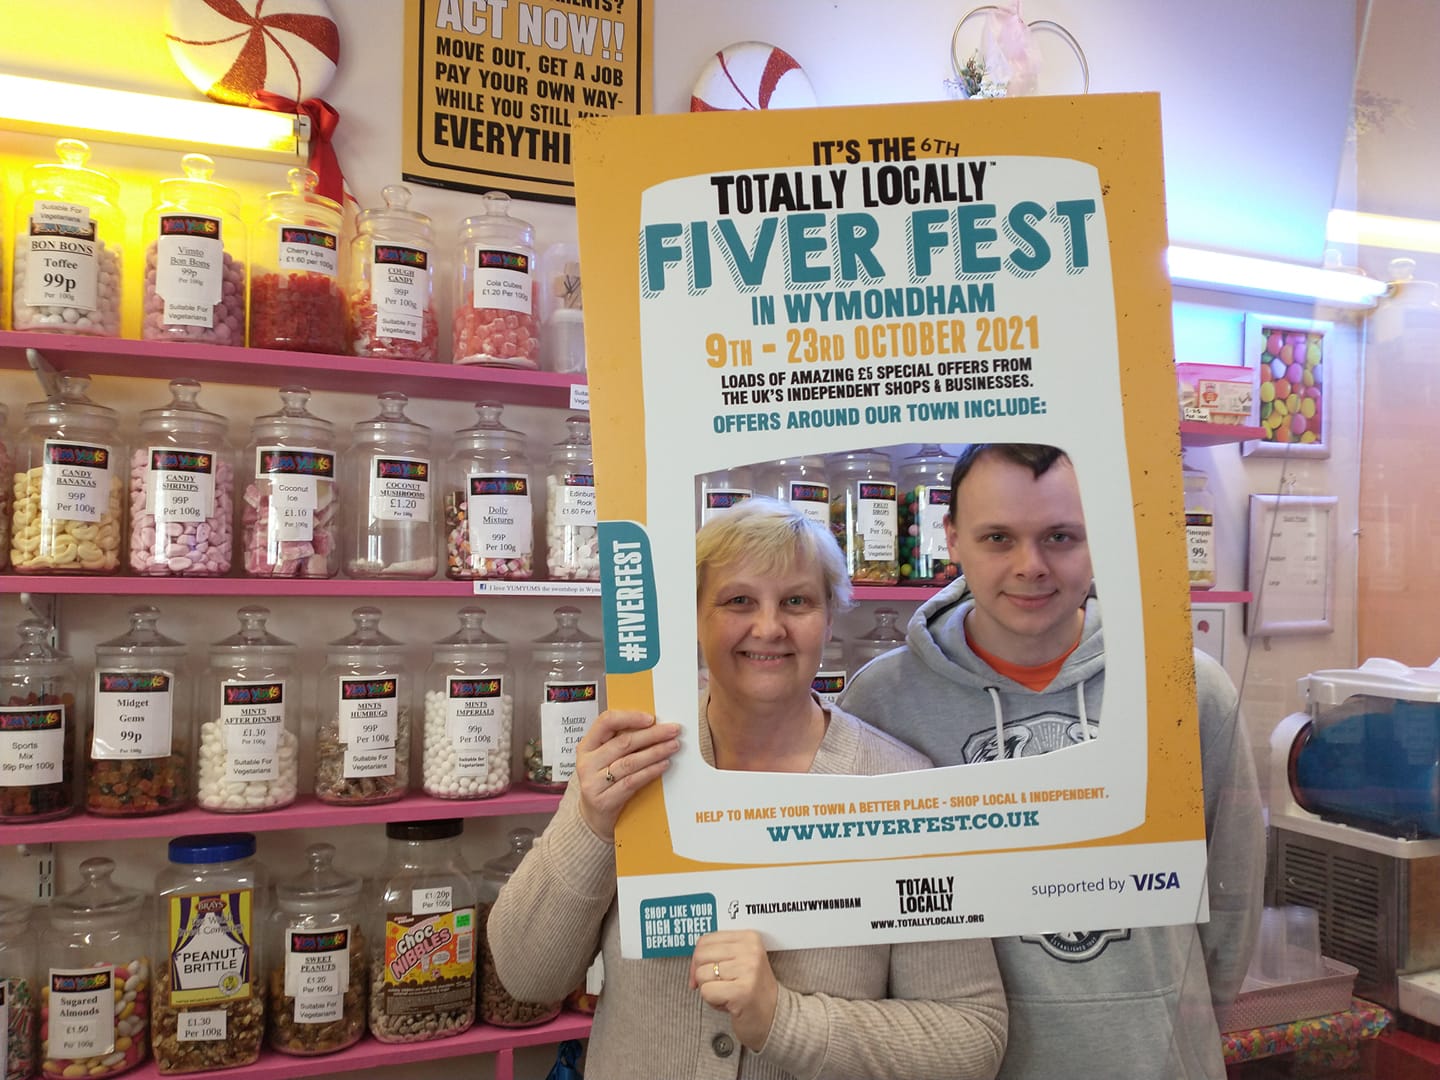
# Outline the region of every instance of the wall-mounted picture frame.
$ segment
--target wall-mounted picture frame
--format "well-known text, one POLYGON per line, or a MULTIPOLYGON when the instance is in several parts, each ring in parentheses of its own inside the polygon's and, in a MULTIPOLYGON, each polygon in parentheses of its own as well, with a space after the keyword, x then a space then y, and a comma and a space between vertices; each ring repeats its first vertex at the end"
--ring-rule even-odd
POLYGON ((1334 496, 1284 495, 1250 495, 1248 587, 1253 598, 1247 609, 1248 632, 1254 636, 1321 634, 1334 631, 1335 510, 1338 501, 1334 496))
POLYGON ((1243 361, 1253 374, 1256 400, 1259 404, 1259 424, 1265 433, 1262 438, 1242 442, 1242 455, 1329 457, 1331 442, 1330 396, 1326 373, 1333 323, 1254 313, 1245 314, 1243 361))

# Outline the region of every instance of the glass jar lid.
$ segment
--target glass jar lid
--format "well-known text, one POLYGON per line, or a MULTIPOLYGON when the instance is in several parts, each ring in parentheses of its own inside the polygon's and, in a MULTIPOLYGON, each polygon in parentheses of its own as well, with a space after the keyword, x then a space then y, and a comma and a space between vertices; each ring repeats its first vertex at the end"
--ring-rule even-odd
POLYGON ((363 887, 362 878, 343 873, 332 866, 336 848, 329 843, 315 843, 306 848, 307 868, 294 877, 278 882, 275 887, 277 904, 284 911, 295 914, 305 914, 352 905, 358 901, 363 887))
POLYGON ((904 459, 903 464, 907 466, 939 464, 937 465, 950 465, 951 459, 938 444, 924 444, 919 447, 916 453, 904 459))
POLYGON ((94 402, 88 395, 90 375, 66 372, 57 377, 55 393, 43 401, 28 403, 25 408, 25 421, 29 426, 61 428, 68 421, 76 420, 96 426, 114 427, 119 416, 115 409, 94 402))
POLYGON ((125 634, 97 644, 95 650, 97 665, 109 665, 143 656, 165 657, 173 659, 183 657, 187 651, 184 644, 161 633, 156 626, 160 613, 159 609, 152 605, 138 605, 129 610, 130 628, 125 634))
POLYGON ((897 610, 888 608, 882 608, 875 611, 875 625, 858 639, 869 642, 890 642, 903 643, 906 639, 905 634, 896 625, 899 614, 897 610))
POLYGON ((21 643, 15 650, 0 657, 0 676, 12 678, 30 676, 52 676, 67 673, 70 669, 73 658, 49 643, 50 625, 39 619, 25 619, 16 628, 21 643))
POLYGON ((190 152, 182 157, 181 164, 184 176, 161 179, 157 185, 157 197, 160 202, 176 206, 213 207, 238 219, 241 211, 241 201, 237 191, 210 179, 215 169, 215 163, 208 155, 190 152))
POLYGON ((458 446, 476 449, 496 449, 509 453, 524 453, 525 438, 522 432, 506 427, 499 421, 504 407, 497 402, 485 401, 474 404, 477 415, 476 423, 455 433, 458 446))
POLYGON ((556 444, 559 447, 584 447, 588 449, 591 445, 591 426, 589 417, 584 415, 573 415, 566 418, 567 438, 556 444))
POLYGON ((590 636, 578 627, 578 622, 582 612, 574 606, 560 606, 553 611, 556 621, 556 627, 548 634, 534 640, 536 645, 566 648, 582 648, 599 645, 600 639, 590 636))
POLYGON ((139 427, 143 433, 152 435, 201 434, 215 440, 223 441, 228 434, 229 422, 226 416, 201 408, 197 400, 202 385, 197 381, 189 378, 172 380, 169 384, 171 399, 165 406, 144 410, 140 414, 139 427))
POLYGON ((293 385, 280 388, 278 392, 282 403, 280 410, 256 417, 252 425, 252 436, 257 443, 295 441, 305 444, 331 445, 334 439, 334 424, 308 411, 308 402, 312 394, 306 387, 293 385))
POLYGON ((467 606, 458 612, 460 627, 456 632, 436 642, 434 646, 434 655, 437 660, 462 660, 471 656, 503 660, 508 654, 508 644, 483 629, 483 621, 487 613, 483 607, 467 606))
POLYGON ((145 892, 125 888, 111 880, 116 864, 111 858, 93 857, 83 861, 78 868, 84 881, 76 889, 55 898, 50 905, 51 922, 58 926, 78 926, 95 917, 123 917, 141 909, 147 899, 145 892))
POLYGON ((487 881, 496 885, 502 885, 508 881, 533 845, 536 835, 532 829, 525 827, 517 827, 507 833, 508 851, 483 863, 480 871, 487 881))
POLYGON ((350 634, 328 643, 327 662, 331 664, 349 664, 373 662, 378 658, 394 659, 402 650, 404 645, 382 633, 378 626, 383 613, 379 608, 371 606, 361 606, 352 610, 351 615, 355 628, 350 634))
POLYGON ((214 864, 234 862, 254 856, 256 849, 256 840, 253 833, 233 833, 199 834, 173 838, 168 845, 168 857, 170 862, 180 864, 214 864))
POLYGON ((410 399, 399 391, 386 391, 376 396, 381 412, 370 419, 356 422, 353 426, 353 439, 357 446, 393 441, 415 446, 429 446, 432 429, 410 417, 404 412, 410 399))
POLYGON ((287 173, 288 190, 273 191, 266 195, 268 215, 290 221, 304 220, 308 216, 317 216, 324 219, 335 228, 340 227, 341 205, 334 200, 319 194, 315 190, 318 183, 318 174, 309 168, 291 168, 287 173))
POLYGON ((259 605, 245 605, 236 611, 241 627, 236 633, 211 645, 212 650, 222 655, 223 659, 228 662, 229 657, 223 655, 228 653, 241 654, 245 653, 268 654, 293 654, 298 650, 295 644, 271 634, 266 626, 270 613, 269 609, 259 605))
POLYGON ((482 213, 464 219, 460 227, 461 240, 476 240, 510 245, 531 246, 533 239, 533 228, 528 221, 510 216, 511 200, 508 194, 497 191, 484 192, 480 199, 482 213))
POLYGON ((90 145, 80 139, 59 139, 55 145, 57 155, 61 160, 57 163, 39 163, 31 166, 29 186, 33 191, 42 192, 58 199, 99 199, 113 203, 119 195, 119 183, 107 174, 85 167, 91 155, 90 145))
POLYGON ((411 236, 428 244, 433 238, 432 221, 428 215, 409 209, 408 205, 412 194, 409 188, 401 184, 391 184, 382 188, 381 195, 385 205, 360 211, 356 219, 357 235, 381 234, 387 236, 404 235, 411 236))

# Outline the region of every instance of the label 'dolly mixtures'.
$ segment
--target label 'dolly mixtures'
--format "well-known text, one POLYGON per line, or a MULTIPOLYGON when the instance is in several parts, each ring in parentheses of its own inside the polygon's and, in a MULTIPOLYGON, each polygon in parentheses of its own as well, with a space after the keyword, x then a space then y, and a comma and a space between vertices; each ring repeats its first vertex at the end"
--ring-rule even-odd
POLYGON ((533 544, 532 511, 527 476, 471 475, 467 479, 467 495, 466 512, 472 558, 503 559, 517 559, 531 556, 533 544))
POLYGON ((285 722, 285 682, 281 680, 258 682, 224 682, 221 688, 220 720, 223 727, 226 750, 225 769, 226 783, 279 780, 279 745, 285 722))
POLYGON ((94 717, 91 751, 95 759, 144 759, 168 757, 172 750, 173 704, 173 674, 164 671, 132 672, 96 670, 94 717))
POLYGON ((287 947, 284 964, 284 995, 294 999, 294 1022, 299 1023, 325 1023, 344 1019, 344 996, 350 984, 350 946, 353 929, 348 925, 318 930, 290 926, 286 933, 287 947))
POLYGON ((598 685, 595 681, 577 682, 545 682, 544 699, 540 707, 543 763, 551 769, 551 780, 556 783, 567 781, 575 771, 578 743, 599 713, 598 685))
POLYGON ((65 743, 65 707, 59 704, 28 706, 0 706, 0 787, 24 787, 60 783, 63 778, 63 759, 65 743))
POLYGON ((461 1010, 472 1007, 475 994, 474 907, 465 907, 446 912, 430 914, 398 913, 388 915, 386 923, 381 994, 383 1015, 395 1017, 434 1011, 461 1010))
POLYGON ((216 1004, 247 999, 251 996, 252 934, 252 889, 172 896, 168 902, 168 939, 171 982, 170 1001, 173 1006, 216 1004))
POLYGON ((390 776, 396 772, 396 752, 398 732, 398 681, 393 678, 343 678, 338 679, 338 739, 344 746, 343 777, 390 776))
POLYGON ((446 736, 456 753, 455 774, 462 777, 482 777, 487 775, 490 754, 499 750, 503 733, 503 681, 502 677, 462 678, 447 678, 446 711, 446 736))

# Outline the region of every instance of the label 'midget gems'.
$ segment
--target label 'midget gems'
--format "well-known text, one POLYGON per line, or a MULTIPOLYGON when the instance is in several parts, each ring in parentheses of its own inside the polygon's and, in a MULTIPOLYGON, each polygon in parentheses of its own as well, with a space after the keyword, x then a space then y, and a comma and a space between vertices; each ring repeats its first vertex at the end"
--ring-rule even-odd
POLYGON ((919 551, 922 556, 948 560, 948 548, 944 524, 949 514, 950 502, 950 491, 948 487, 934 486, 921 487, 919 499, 919 551))
POLYGON ((247 999, 251 996, 252 930, 252 889, 238 889, 211 893, 178 895, 168 898, 168 942, 172 1003, 176 1005, 211 1004, 247 999))
POLYGON ((544 683, 544 697, 541 707, 541 746, 544 764, 551 769, 551 783, 566 782, 575 770, 578 744, 584 733, 598 716, 598 684, 594 682, 548 682, 544 683))
POLYGON ((309 271, 333 278, 338 275, 338 241, 335 233, 315 228, 285 226, 279 230, 278 265, 280 270, 309 271))
POLYGON ((857 527, 863 541, 863 560, 875 562, 894 562, 897 556, 897 489, 894 483, 861 482, 858 486, 857 511, 857 527))
POLYGON ((26 706, 0 706, 0 787, 24 787, 60 783, 63 779, 63 759, 66 735, 65 706, 60 704, 26 706))
POLYGON ((156 256, 156 293, 164 303, 163 320, 165 324, 198 326, 210 328, 214 327, 214 308, 221 302, 223 283, 223 248, 220 219, 190 214, 160 216, 156 256))
POLYGON ((344 999, 350 981, 350 949, 352 929, 348 924, 321 930, 290 926, 286 933, 287 947, 284 964, 284 995, 294 999, 293 1019, 297 1023, 325 1023, 342 1019, 344 999))
POLYGON ((395 775, 399 712, 398 707, 399 684, 396 678, 342 678, 338 678, 338 740, 345 745, 343 771, 345 778, 395 775))
POLYGON ((467 477, 466 510, 471 554, 472 558, 501 559, 525 559, 533 553, 532 510, 527 477, 500 475, 471 475, 467 477))
POLYGON ((788 485, 788 501, 806 517, 828 528, 830 523, 829 510, 830 490, 828 485, 810 482, 792 481, 788 485))
POLYGON ((172 753, 173 701, 173 674, 165 671, 128 672, 97 669, 95 677, 94 717, 91 752, 95 759, 147 759, 168 757, 172 753))
POLYGON ((476 252, 473 297, 473 308, 478 309, 501 309, 530 314, 532 310, 533 267, 530 257, 524 253, 502 250, 481 249, 476 252))
POLYGON ((456 754, 455 773, 462 777, 482 777, 488 775, 490 755, 500 750, 504 732, 503 698, 504 693, 502 676, 475 678, 447 678, 445 734, 456 754))
POLYGON ((214 516, 216 459, 213 453, 206 450, 150 447, 148 451, 145 484, 146 511, 156 517, 158 522, 202 523, 214 516))
POLYGON ((49 986, 48 1055, 51 1059, 75 1059, 111 1054, 115 1043, 115 997, 113 968, 93 969, 50 969, 48 973, 49 986))
POLYGON ((225 782, 273 781, 279 779, 279 745, 285 722, 285 682, 281 680, 258 682, 226 682, 222 684, 220 714, 226 747, 225 782))
POLYGON ((333 450, 312 448, 258 447, 256 453, 256 480, 268 481, 269 497, 266 531, 266 551, 270 562, 279 561, 278 543, 288 541, 308 541, 313 539, 315 514, 319 500, 320 482, 333 482, 335 478, 336 456, 333 450))
POLYGON ((98 522, 108 513, 113 475, 111 471, 111 449, 107 446, 46 440, 43 447, 42 472, 42 512, 50 518, 98 522))
POLYGON ((406 521, 429 522, 431 517, 431 463, 425 459, 386 456, 373 458, 369 494, 371 519, 378 521, 406 521))
POLYGON ((597 526, 598 521, 593 473, 567 473, 564 477, 558 509, 560 524, 566 526, 597 526))
POLYGON ((430 254, 427 250, 393 245, 376 244, 373 250, 371 270, 371 298, 376 310, 376 337, 419 342, 423 340, 424 318, 430 300, 430 254))
POLYGON ((38 200, 33 207, 28 226, 28 236, 21 238, 19 246, 25 257, 24 305, 32 306, 60 306, 91 312, 98 308, 98 252, 97 229, 86 205, 38 200))

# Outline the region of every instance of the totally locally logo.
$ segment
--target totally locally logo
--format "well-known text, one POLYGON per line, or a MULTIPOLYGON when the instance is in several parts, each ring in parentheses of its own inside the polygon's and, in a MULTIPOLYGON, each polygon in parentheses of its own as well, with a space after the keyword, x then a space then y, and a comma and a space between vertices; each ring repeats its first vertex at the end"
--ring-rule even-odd
POLYGON ((898 895, 898 909, 901 914, 911 914, 919 912, 951 912, 954 906, 954 876, 932 876, 894 879, 898 895))
POLYGON ((1021 936, 1020 941, 1037 945, 1053 958, 1067 962, 1078 963, 1090 961, 1101 955, 1111 942, 1129 940, 1130 929, 1109 929, 1088 931, 1067 931, 1035 936, 1021 936))

